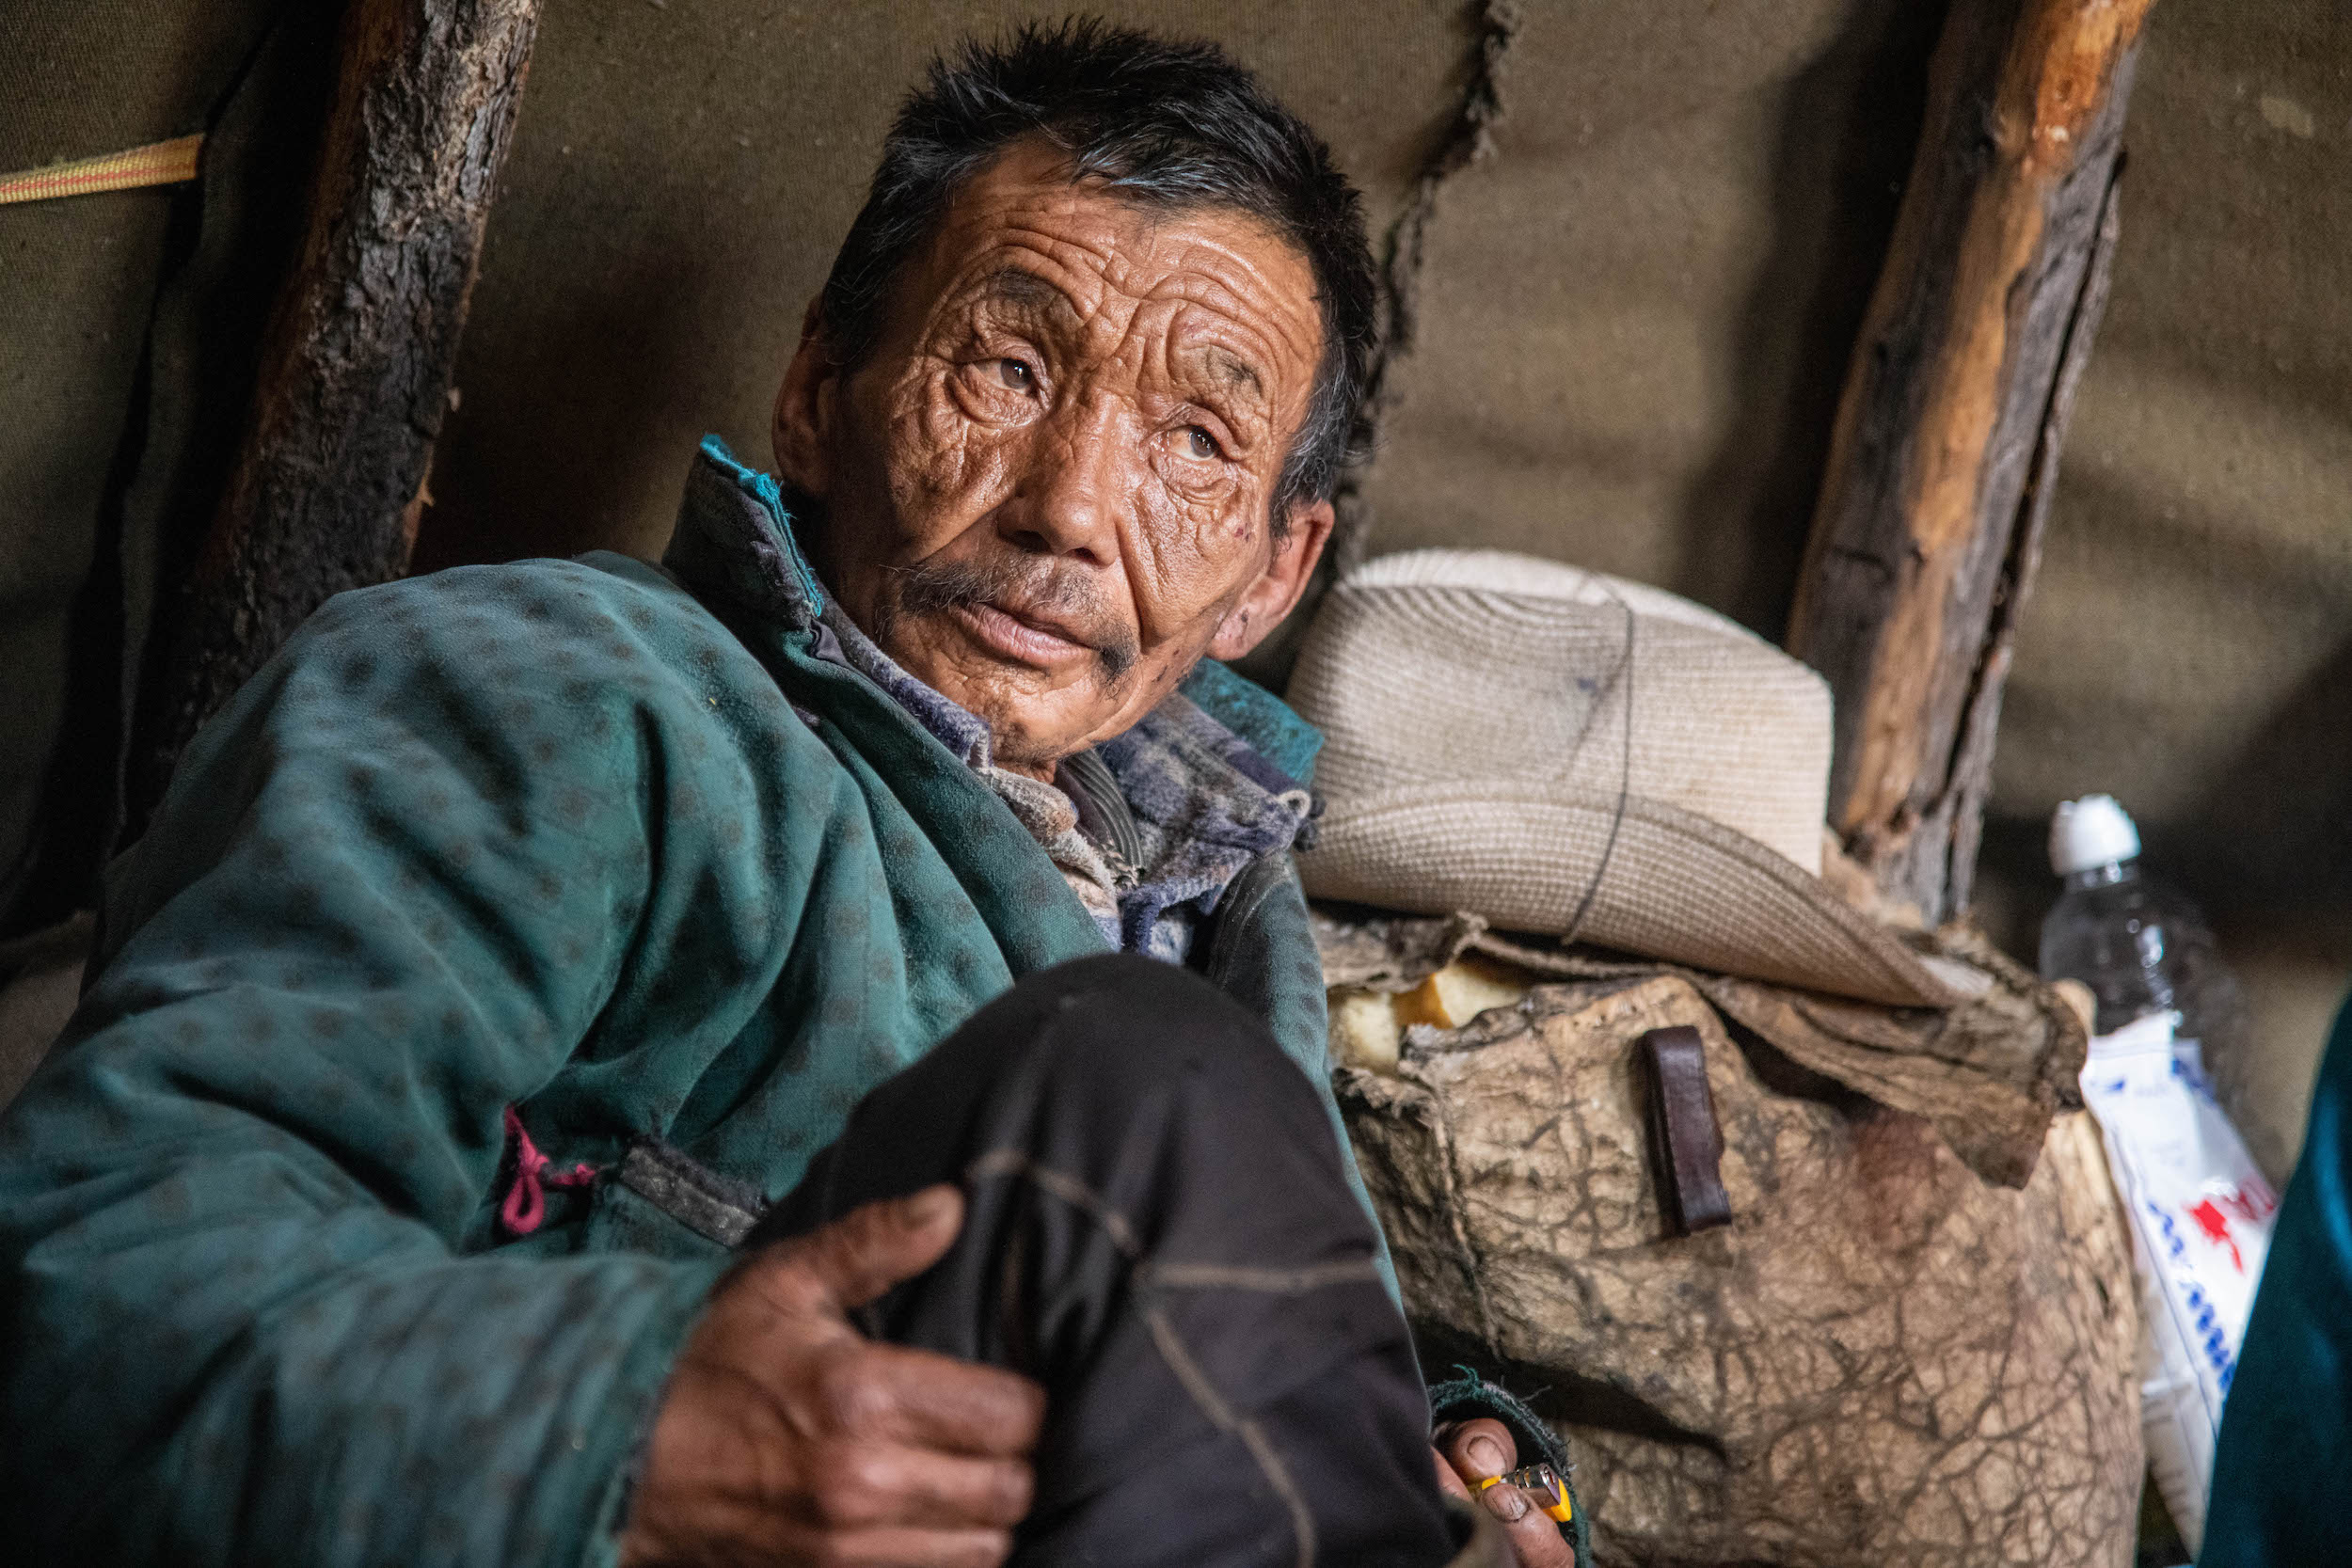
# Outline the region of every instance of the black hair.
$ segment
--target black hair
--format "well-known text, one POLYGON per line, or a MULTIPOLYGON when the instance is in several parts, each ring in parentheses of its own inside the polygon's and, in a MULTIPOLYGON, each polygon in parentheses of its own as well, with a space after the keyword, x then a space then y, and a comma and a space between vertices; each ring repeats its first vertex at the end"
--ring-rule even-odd
POLYGON ((865 204, 841 246, 823 290, 821 310, 830 349, 844 364, 857 364, 878 340, 884 296, 902 264, 929 240, 960 185, 1021 138, 1041 135, 1068 154, 1072 181, 1093 181, 1143 206, 1174 210, 1230 207, 1260 218, 1301 249, 1314 275, 1324 343, 1309 409, 1289 451, 1271 504, 1278 540, 1294 504, 1327 498, 1366 441, 1359 410, 1375 335, 1376 287, 1359 197, 1319 137, 1214 43, 1166 40, 1087 17, 1050 25, 1025 24, 993 45, 971 40, 932 61, 926 85, 909 95, 895 119, 865 204))

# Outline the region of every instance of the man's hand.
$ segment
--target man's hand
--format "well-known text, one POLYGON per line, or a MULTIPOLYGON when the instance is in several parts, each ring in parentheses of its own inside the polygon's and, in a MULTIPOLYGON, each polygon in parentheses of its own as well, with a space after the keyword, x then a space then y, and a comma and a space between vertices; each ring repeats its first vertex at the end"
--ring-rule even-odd
POLYGON ((863 1338, 845 1314, 930 1267, 956 1239, 964 1216, 961 1194, 946 1185, 860 1209, 817 1232, 762 1250, 722 1282, 679 1358, 658 1418, 622 1544, 624 1564, 887 1564, 894 1568, 996 1568, 1033 1496, 1029 1456, 1045 1413, 1042 1389, 1011 1372, 863 1338))
POLYGON ((1435 1460, 1441 1491, 1473 1501, 1503 1523, 1505 1534, 1521 1568, 1571 1568, 1574 1554, 1556 1523, 1533 1505, 1518 1488, 1502 1484, 1479 1493, 1473 1491, 1478 1481, 1509 1472, 1517 1464, 1515 1443, 1507 1427, 1492 1418, 1479 1418, 1442 1426, 1437 1433, 1435 1460))

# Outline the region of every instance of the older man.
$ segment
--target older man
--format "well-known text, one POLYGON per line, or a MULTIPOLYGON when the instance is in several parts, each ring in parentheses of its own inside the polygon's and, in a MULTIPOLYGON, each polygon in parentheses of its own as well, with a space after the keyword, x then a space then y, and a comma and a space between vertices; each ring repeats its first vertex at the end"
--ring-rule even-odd
MULTIPOLYGON (((1245 653, 1295 605, 1327 537, 1371 336, 1371 276, 1357 199, 1314 137, 1214 50, 1077 25, 965 53, 908 103, 785 379, 773 424, 780 485, 706 443, 662 567, 611 556, 454 572, 337 599, 192 747, 155 828, 111 878, 98 975, 66 1038, 4 1125, 6 1535, 44 1560, 316 1562, 1429 1563, 1457 1549, 1440 1497, 1512 1463, 1502 1426, 1470 1422, 1432 1465, 1426 1402, 1325 1082, 1320 980, 1287 852, 1309 817, 1312 732, 1213 662, 1245 653)), ((1485 1494, 1533 1563, 1565 1560, 1557 1531, 1509 1485, 1485 1494)))

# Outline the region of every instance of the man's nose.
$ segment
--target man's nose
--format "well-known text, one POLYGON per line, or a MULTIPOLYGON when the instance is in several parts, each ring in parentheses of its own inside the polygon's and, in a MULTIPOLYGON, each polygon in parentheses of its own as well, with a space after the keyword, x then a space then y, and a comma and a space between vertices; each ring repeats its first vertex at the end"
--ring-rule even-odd
POLYGON ((1077 558, 1091 565, 1107 566, 1119 558, 1120 522, 1135 493, 1142 455, 1116 400, 1083 401, 1052 418, 1040 430, 1027 453, 1028 471, 1019 484, 1016 505, 1000 514, 1000 528, 1008 541, 1028 551, 1077 558))

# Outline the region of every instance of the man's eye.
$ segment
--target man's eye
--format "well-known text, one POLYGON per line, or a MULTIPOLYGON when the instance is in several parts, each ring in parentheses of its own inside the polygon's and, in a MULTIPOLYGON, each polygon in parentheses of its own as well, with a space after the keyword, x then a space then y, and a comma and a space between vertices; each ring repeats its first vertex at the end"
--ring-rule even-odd
POLYGON ((1025 361, 1008 357, 997 360, 997 370, 1001 382, 1009 388, 1026 393, 1035 389, 1035 372, 1025 361))
POLYGON ((1200 460, 1214 459, 1221 454, 1220 449, 1213 436, 1201 426, 1187 427, 1184 433, 1185 450, 1188 455, 1200 460))

